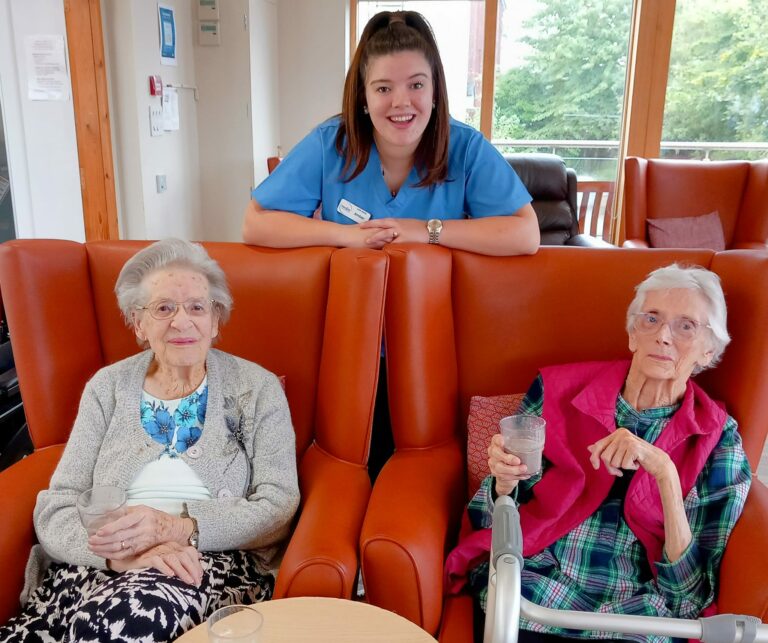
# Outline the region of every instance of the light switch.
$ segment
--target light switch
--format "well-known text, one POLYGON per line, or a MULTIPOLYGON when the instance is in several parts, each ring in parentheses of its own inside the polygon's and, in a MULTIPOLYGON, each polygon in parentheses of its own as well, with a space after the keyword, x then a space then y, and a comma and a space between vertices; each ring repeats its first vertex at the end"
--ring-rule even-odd
POLYGON ((166 191, 167 189, 166 175, 156 175, 156 189, 157 193, 161 193, 166 191))
POLYGON ((161 136, 163 132, 163 124, 162 107, 157 107, 150 105, 149 109, 150 111, 150 131, 152 137, 161 136))

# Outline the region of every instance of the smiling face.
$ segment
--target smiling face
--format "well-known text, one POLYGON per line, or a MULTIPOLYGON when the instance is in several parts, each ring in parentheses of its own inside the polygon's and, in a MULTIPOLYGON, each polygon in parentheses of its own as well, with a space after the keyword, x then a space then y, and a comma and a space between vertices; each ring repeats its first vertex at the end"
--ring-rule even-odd
POLYGON ((434 90, 430 64, 422 53, 414 50, 394 53, 373 58, 369 61, 365 81, 365 100, 374 129, 374 136, 379 152, 399 154, 403 152, 414 153, 428 124, 432 114, 434 90))
MULTIPOLYGON (((153 318, 147 310, 138 310, 133 313, 134 327, 137 336, 140 340, 148 342, 159 365, 172 368, 182 368, 204 365, 212 340, 218 333, 218 320, 213 309, 201 316, 190 317, 183 306, 179 306, 176 314, 168 320, 158 320, 153 318)), ((142 288, 145 294, 145 305, 163 299, 167 299, 176 302, 185 302, 192 299, 210 300, 209 284, 206 277, 198 272, 180 267, 171 267, 148 274, 142 282, 142 288)))
POLYGON ((631 330, 629 334, 629 348, 633 353, 632 368, 649 380, 666 380, 682 385, 691 375, 696 366, 707 366, 713 357, 711 331, 705 327, 708 322, 708 309, 706 301, 699 292, 689 289, 670 289, 647 292, 642 308, 642 312, 653 313, 661 320, 670 321, 681 316, 702 324, 693 340, 683 340, 673 337, 668 323, 660 324, 660 328, 645 335, 636 329, 631 330))

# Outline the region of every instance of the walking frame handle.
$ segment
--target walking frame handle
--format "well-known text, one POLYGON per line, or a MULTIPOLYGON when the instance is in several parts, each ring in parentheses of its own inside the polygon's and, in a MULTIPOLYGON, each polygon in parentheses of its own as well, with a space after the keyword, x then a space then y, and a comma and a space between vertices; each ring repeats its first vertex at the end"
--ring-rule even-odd
POLYGON ((507 496, 501 496, 496 500, 494 509, 484 643, 517 643, 520 615, 531 621, 545 625, 582 630, 596 630, 622 634, 656 635, 700 640, 704 643, 768 643, 768 626, 753 616, 723 614, 696 620, 551 609, 539 606, 521 596, 521 574, 524 563, 519 513, 513 500, 507 496))

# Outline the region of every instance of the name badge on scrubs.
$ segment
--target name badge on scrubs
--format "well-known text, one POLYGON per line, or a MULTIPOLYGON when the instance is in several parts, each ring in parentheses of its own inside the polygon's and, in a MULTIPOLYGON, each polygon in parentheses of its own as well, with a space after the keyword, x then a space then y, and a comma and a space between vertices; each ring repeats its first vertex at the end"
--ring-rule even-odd
POLYGON ((361 223, 367 221, 371 218, 371 214, 354 204, 345 199, 341 199, 338 206, 337 211, 344 216, 358 223, 361 223))

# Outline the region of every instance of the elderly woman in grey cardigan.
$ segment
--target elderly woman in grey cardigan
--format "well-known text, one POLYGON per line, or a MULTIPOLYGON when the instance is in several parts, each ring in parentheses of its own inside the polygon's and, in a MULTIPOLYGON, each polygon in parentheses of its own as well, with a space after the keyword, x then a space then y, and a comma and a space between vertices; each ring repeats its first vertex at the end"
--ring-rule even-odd
POLYGON ((169 641, 206 618, 221 605, 269 600, 273 591, 275 559, 299 502, 295 454, 295 439, 288 406, 278 378, 256 364, 210 348, 233 305, 223 271, 199 245, 173 239, 154 243, 131 258, 123 267, 115 288, 120 308, 145 351, 99 370, 86 386, 72 433, 48 490, 40 493, 33 517, 38 540, 28 564, 24 611, 0 629, 0 641, 169 641), (76 502, 80 493, 97 485, 114 485, 126 491, 127 506, 89 536, 79 520, 76 502))

